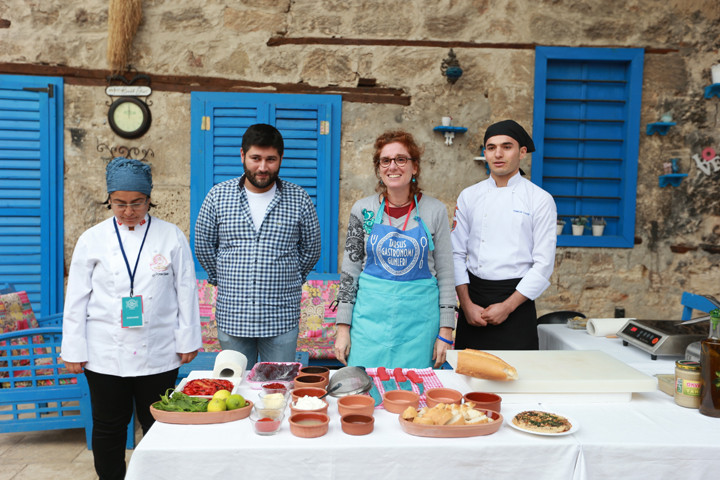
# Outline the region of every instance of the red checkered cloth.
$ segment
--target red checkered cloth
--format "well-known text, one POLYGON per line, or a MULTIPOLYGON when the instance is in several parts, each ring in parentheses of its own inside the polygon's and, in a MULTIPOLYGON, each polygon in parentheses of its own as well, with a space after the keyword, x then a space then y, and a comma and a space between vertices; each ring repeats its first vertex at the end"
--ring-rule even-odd
MULTIPOLYGON (((403 373, 405 376, 408 370, 413 370, 423 379, 424 392, 431 388, 441 388, 443 385, 432 368, 427 368, 423 369, 402 369, 403 373)), ((377 368, 367 368, 366 371, 372 378, 381 396, 383 395, 385 391, 381 381, 377 375, 377 368)), ((419 407, 427 406, 424 394, 420 395, 419 407)), ((410 382, 415 393, 419 393, 416 383, 410 382)), ((387 368, 388 373, 394 382, 394 377, 392 374, 393 368, 387 368)), ((375 408, 382 408, 382 402, 381 404, 375 408)))

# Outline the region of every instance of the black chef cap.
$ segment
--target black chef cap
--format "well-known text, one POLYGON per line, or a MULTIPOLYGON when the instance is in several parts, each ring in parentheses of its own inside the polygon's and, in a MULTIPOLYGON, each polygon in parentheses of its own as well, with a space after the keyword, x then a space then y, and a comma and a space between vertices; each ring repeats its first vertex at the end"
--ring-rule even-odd
POLYGON ((532 138, 528 134, 523 127, 513 120, 504 120, 491 125, 487 130, 486 130, 483 143, 485 145, 488 139, 497 135, 505 135, 514 139, 518 142, 520 147, 526 147, 528 153, 535 152, 535 147, 532 138))

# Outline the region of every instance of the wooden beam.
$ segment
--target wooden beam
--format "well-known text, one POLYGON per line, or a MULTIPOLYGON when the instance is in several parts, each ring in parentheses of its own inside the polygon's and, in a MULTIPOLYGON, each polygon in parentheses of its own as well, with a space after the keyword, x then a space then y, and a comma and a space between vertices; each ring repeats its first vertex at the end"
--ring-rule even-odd
MULTIPOLYGON (((150 75, 151 79, 151 89, 159 91, 189 93, 193 91, 218 91, 264 93, 329 94, 342 95, 343 101, 361 103, 410 105, 412 99, 402 89, 386 87, 348 87, 332 86, 318 87, 300 83, 284 83, 256 82, 216 77, 165 75, 150 75)), ((110 74, 110 70, 87 69, 57 65, 47 65, 8 63, 0 63, 0 73, 22 75, 63 77, 65 82, 70 85, 90 86, 107 87, 107 78, 110 74)))
MULTIPOLYGON (((483 43, 463 41, 418 40, 396 39, 369 39, 314 37, 291 37, 275 36, 268 39, 267 46, 274 47, 286 45, 324 45, 406 47, 460 48, 509 49, 529 49, 533 50, 539 45, 535 43, 483 43)), ((543 45, 543 46, 599 48, 643 48, 647 54, 665 54, 680 51, 676 48, 641 47, 622 45, 543 45)))

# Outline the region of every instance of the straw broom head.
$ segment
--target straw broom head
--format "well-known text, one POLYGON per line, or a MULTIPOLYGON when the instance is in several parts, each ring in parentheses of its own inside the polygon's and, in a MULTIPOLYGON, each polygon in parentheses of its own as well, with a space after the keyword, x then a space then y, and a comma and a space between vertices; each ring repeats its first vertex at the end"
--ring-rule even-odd
POLYGON ((113 74, 122 72, 127 66, 133 39, 142 17, 142 0, 109 0, 108 22, 109 26, 107 55, 109 67, 113 74))

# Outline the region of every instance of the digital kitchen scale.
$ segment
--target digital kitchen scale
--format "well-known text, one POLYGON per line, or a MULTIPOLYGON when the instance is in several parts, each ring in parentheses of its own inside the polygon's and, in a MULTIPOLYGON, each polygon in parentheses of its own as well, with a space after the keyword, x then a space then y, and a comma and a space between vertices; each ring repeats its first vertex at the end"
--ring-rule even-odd
POLYGON ((651 360, 656 360, 658 356, 684 356, 686 349, 689 344, 706 338, 708 334, 708 326, 706 322, 692 323, 674 320, 648 320, 630 319, 617 334, 622 340, 624 346, 632 345, 651 354, 651 360))

